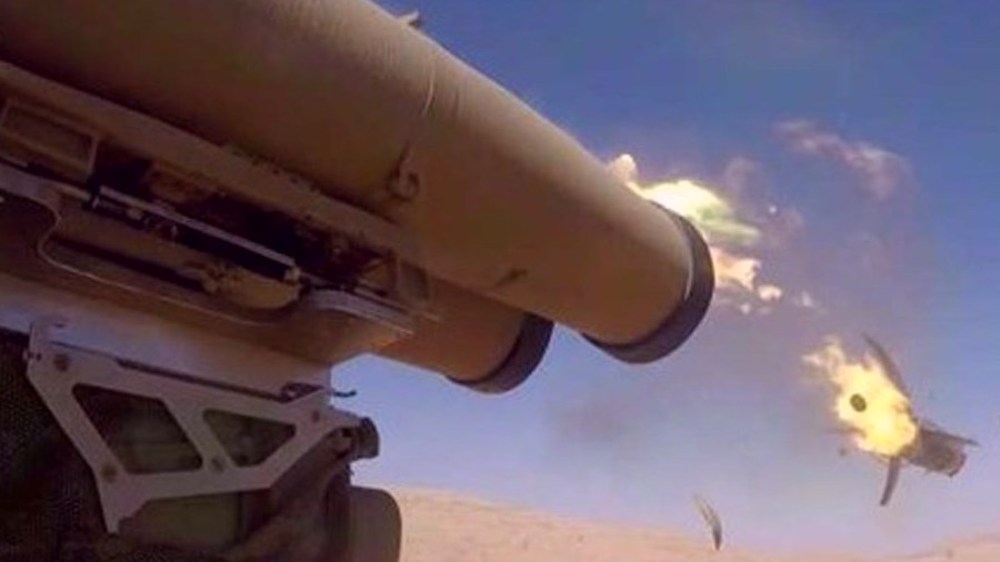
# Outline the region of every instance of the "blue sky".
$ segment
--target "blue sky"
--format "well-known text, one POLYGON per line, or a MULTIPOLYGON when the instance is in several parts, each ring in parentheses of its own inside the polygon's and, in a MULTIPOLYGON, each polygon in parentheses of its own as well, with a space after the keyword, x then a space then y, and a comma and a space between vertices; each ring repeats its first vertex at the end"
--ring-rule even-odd
POLYGON ((660 363, 638 369, 616 364, 567 331, 560 331, 540 371, 520 389, 501 397, 478 396, 429 374, 374 359, 358 360, 335 370, 337 383, 361 392, 345 406, 376 418, 383 435, 383 456, 357 468, 362 482, 444 488, 574 516, 668 527, 697 536, 702 532, 689 497, 699 491, 713 500, 725 520, 730 544, 782 550, 842 546, 891 552, 916 550, 946 540, 1000 530, 1000 376, 996 376, 1000 325, 999 161, 1000 67, 994 35, 1000 20, 1000 7, 986 2, 876 2, 507 0, 503 2, 420 1, 418 6, 394 0, 382 4, 393 11, 421 10, 427 34, 531 104, 605 160, 625 151, 636 156, 644 181, 688 176, 716 186, 737 156, 755 163, 754 181, 739 197, 749 208, 773 205, 803 218, 790 240, 761 250, 767 276, 794 291, 809 290, 828 311, 815 315, 781 305, 765 317, 716 308, 688 346, 660 363), (908 471, 890 509, 877 508, 883 468, 863 455, 838 456, 826 390, 804 372, 799 356, 829 333, 839 334, 855 349, 861 329, 875 334, 895 352, 912 385, 918 409, 943 425, 981 440, 964 471, 954 479, 908 471), (875 199, 841 161, 796 153, 775 130, 776 123, 805 119, 847 143, 866 142, 902 157, 910 171, 886 200, 875 199))

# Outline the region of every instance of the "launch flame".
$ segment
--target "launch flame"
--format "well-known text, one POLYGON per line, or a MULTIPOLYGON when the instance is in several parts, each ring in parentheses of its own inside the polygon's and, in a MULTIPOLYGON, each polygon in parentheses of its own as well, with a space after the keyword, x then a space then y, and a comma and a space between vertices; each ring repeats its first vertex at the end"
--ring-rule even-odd
POLYGON ((710 246, 716 274, 717 303, 731 305, 745 314, 755 311, 764 312, 769 304, 781 299, 785 292, 775 284, 761 283, 758 278, 763 262, 749 253, 751 248, 756 245, 762 235, 760 229, 739 217, 733 205, 711 188, 689 179, 678 179, 643 185, 638 182, 638 166, 632 155, 624 154, 609 163, 609 169, 639 196, 677 213, 691 221, 702 234, 710 246))
POLYGON ((710 188, 690 179, 669 180, 647 185, 640 184, 638 180, 638 166, 634 158, 628 154, 623 154, 609 164, 609 169, 636 193, 644 198, 682 215, 696 225, 711 245, 727 245, 750 246, 757 242, 761 234, 758 228, 738 219, 732 205, 710 188))
POLYGON ((862 450, 887 457, 897 456, 914 443, 918 434, 917 422, 913 416, 909 399, 884 371, 876 359, 867 353, 860 361, 852 360, 845 351, 839 339, 829 336, 821 348, 803 357, 804 362, 834 385, 838 391, 832 408, 839 420, 852 431, 855 444, 862 450))

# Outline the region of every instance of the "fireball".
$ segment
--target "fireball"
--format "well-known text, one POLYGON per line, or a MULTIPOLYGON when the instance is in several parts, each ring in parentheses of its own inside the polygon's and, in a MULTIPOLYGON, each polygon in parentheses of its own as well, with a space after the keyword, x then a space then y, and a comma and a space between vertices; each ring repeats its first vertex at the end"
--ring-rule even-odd
POLYGON ((897 386, 875 358, 867 353, 859 360, 854 360, 847 355, 838 338, 830 337, 820 349, 805 356, 804 361, 833 385, 836 391, 832 409, 839 421, 851 431, 854 442, 861 450, 892 458, 902 453, 916 441, 919 432, 917 422, 913 415, 910 402, 903 390, 897 386))

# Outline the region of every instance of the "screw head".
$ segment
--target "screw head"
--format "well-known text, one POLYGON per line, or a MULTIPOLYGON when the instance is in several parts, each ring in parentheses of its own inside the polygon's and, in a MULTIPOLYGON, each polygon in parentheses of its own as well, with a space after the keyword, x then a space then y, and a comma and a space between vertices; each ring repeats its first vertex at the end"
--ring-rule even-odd
POLYGON ((221 472, 225 470, 226 466, 225 460, 220 457, 216 456, 211 459, 211 466, 213 470, 217 472, 221 472))

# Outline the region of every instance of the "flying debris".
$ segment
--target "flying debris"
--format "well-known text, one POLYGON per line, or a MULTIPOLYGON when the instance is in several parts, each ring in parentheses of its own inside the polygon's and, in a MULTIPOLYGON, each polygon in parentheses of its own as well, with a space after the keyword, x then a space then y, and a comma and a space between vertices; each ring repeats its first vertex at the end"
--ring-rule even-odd
POLYGON ((842 425, 843 432, 849 435, 853 444, 860 450, 887 462, 888 474, 879 504, 887 505, 896 489, 903 464, 919 466, 929 471, 953 476, 960 471, 966 460, 965 446, 977 445, 976 441, 947 432, 928 420, 915 415, 910 393, 898 367, 886 349, 871 336, 862 335, 870 351, 861 362, 850 359, 837 338, 829 338, 822 348, 804 357, 804 361, 815 368, 837 387, 838 391, 833 404, 833 409, 842 425))
MULTIPOLYGON (((910 412, 917 426, 917 433, 915 439, 897 454, 886 457, 888 464, 887 477, 879 505, 884 506, 888 504, 898 483, 902 466, 906 463, 923 468, 929 472, 944 474, 951 477, 957 474, 965 464, 966 459, 965 446, 979 444, 974 440, 947 432, 928 420, 921 419, 910 412)), ((900 371, 885 348, 878 341, 865 334, 864 339, 871 349, 875 359, 884 374, 909 401, 910 393, 905 384, 900 371)), ((854 398, 861 398, 860 403, 865 403, 864 396, 856 395, 851 397, 851 403, 859 412, 865 410, 856 407, 854 398)))
POLYGON ((704 498, 699 495, 695 495, 694 498, 695 503, 702 517, 710 528, 713 540, 714 547, 718 552, 721 548, 723 538, 721 522, 717 513, 713 507, 704 498))
POLYGON ((886 349, 876 340, 868 334, 862 334, 862 337, 875 355, 875 359, 881 367, 884 373, 895 386, 898 390, 908 397, 911 394, 903 379, 900 371, 886 349))
POLYGON ((858 412, 864 412, 867 408, 867 402, 864 397, 859 394, 853 394, 850 399, 850 403, 854 410, 858 412))
POLYGON ((904 462, 924 468, 927 472, 934 472, 953 477, 963 468, 967 458, 964 448, 971 445, 978 446, 978 442, 943 430, 928 420, 920 420, 918 437, 914 444, 899 456, 890 458, 886 482, 879 505, 887 505, 893 494, 904 462))

